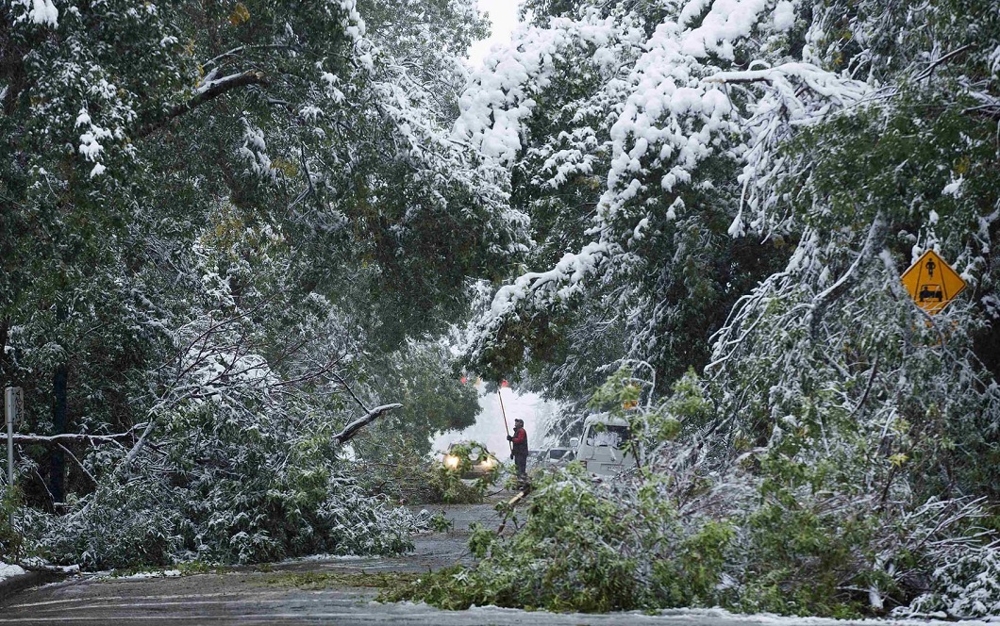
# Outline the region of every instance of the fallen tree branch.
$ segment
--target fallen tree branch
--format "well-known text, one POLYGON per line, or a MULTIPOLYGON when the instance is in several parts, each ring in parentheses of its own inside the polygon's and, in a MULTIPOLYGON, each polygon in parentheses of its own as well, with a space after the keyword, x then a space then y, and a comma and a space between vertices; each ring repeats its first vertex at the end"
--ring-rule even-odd
MULTIPOLYGON (((67 433, 47 436, 30 434, 14 434, 11 439, 17 443, 49 443, 60 445, 64 441, 83 441, 91 443, 119 443, 123 440, 131 439, 135 437, 134 432, 128 432, 109 435, 95 435, 67 433)), ((0 441, 6 441, 7 437, 6 433, 0 433, 0 441)))
POLYGON ((402 408, 403 404, 395 403, 393 404, 383 405, 370 410, 366 415, 350 423, 339 433, 332 437, 340 444, 344 444, 355 436, 363 428, 373 422, 383 414, 395 409, 402 408))

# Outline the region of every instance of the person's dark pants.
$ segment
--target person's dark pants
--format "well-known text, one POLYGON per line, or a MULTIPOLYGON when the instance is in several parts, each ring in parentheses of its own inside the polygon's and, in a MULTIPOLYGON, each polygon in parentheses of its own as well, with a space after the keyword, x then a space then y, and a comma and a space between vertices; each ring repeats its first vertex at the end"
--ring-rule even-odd
POLYGON ((517 472, 518 476, 526 476, 526 469, 527 455, 514 455, 514 459, 517 472))

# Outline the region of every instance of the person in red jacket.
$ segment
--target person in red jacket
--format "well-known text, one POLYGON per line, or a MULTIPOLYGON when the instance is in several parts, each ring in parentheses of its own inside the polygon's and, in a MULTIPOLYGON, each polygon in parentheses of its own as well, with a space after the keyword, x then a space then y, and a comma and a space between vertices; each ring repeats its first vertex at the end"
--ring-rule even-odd
POLYGON ((512 443, 512 457, 514 460, 518 476, 522 478, 526 476, 526 464, 528 453, 528 445, 527 434, 523 426, 523 420, 517 418, 514 423, 513 435, 508 435, 506 439, 512 443))

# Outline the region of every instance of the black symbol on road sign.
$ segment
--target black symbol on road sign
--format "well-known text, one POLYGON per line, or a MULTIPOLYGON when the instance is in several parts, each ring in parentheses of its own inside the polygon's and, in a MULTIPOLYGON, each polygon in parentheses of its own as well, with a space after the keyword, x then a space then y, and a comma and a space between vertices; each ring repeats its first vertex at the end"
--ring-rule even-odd
POLYGON ((901 280, 908 293, 920 308, 931 315, 941 312, 966 286, 965 281, 948 263, 931 250, 927 250, 901 275, 901 280))
POLYGON ((943 291, 940 285, 932 284, 924 284, 919 293, 919 299, 921 302, 926 301, 931 301, 931 300, 939 302, 943 301, 943 291))

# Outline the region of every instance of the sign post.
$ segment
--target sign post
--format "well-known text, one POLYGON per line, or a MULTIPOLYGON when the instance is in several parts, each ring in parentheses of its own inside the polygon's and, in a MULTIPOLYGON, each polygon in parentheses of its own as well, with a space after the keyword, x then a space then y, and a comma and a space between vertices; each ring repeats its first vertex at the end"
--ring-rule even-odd
POLYGON ((5 408, 7 440, 7 478, 8 494, 13 489, 14 480, 13 445, 13 427, 20 417, 23 411, 23 396, 21 387, 5 387, 5 408))
POLYGON ((932 316, 942 310, 966 287, 966 283, 953 268, 932 250, 928 250, 902 274, 901 280, 916 305, 932 316))

